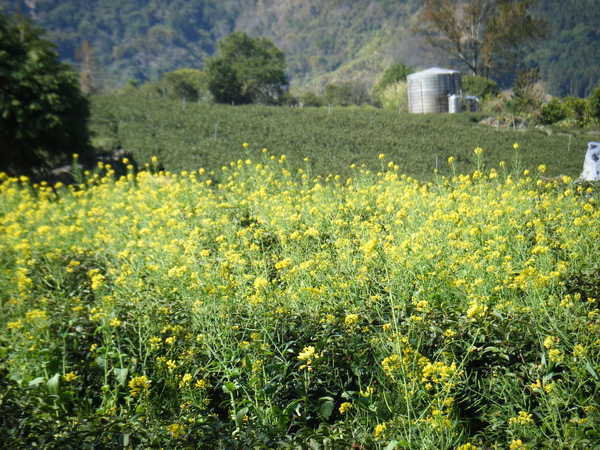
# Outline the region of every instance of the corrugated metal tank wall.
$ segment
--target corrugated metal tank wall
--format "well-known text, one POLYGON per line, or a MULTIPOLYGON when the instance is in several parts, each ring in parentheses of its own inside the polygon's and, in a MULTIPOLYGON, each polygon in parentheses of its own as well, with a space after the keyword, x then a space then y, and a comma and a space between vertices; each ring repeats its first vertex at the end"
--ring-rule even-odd
POLYGON ((461 80, 459 71, 436 68, 433 68, 412 74, 407 76, 408 88, 409 113, 429 113, 434 112, 442 113, 449 112, 449 105, 448 96, 461 94, 461 80))

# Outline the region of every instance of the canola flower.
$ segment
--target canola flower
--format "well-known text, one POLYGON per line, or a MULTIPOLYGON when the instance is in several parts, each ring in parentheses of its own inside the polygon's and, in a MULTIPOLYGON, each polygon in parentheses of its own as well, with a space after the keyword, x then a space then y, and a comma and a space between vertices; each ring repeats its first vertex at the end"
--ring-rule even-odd
POLYGON ((359 316, 356 314, 349 314, 345 316, 344 322, 347 327, 350 327, 355 324, 359 322, 359 316))
POLYGON ((376 426, 373 433, 374 435, 375 439, 383 439, 386 431, 387 429, 387 424, 384 422, 377 425, 376 426))
POLYGON ((340 414, 345 414, 353 408, 353 405, 349 402, 344 402, 340 405, 339 410, 340 414))
POLYGON ((533 419, 533 415, 527 412, 523 411, 519 411, 518 416, 509 418, 509 424, 514 425, 524 425, 529 424, 534 422, 533 419))
POLYGON ((69 383, 77 380, 78 378, 78 377, 74 372, 70 372, 66 374, 65 374, 63 378, 65 382, 69 383))
POLYGON ((135 397, 139 397, 146 393, 150 387, 151 381, 146 376, 142 375, 143 376, 134 377, 129 381, 128 386, 130 390, 130 395, 135 398, 135 397))

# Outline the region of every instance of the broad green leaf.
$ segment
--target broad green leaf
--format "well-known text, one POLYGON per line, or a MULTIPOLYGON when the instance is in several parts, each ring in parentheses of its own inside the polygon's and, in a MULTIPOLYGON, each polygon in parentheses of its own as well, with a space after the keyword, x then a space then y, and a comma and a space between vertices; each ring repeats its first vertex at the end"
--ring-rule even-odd
POLYGON ((126 381, 128 373, 128 369, 126 368, 115 368, 114 367, 113 372, 120 386, 125 386, 126 381))
POLYGON ((249 408, 248 407, 244 407, 237 411, 236 416, 236 424, 240 429, 243 425, 244 418, 248 412, 249 408))
POLYGON ((48 390, 51 395, 58 395, 59 393, 59 388, 60 374, 56 373, 53 377, 48 380, 47 384, 48 390))
POLYGON ((320 404, 320 410, 325 420, 329 420, 329 418, 331 415, 334 409, 334 403, 330 400, 328 400, 320 404))

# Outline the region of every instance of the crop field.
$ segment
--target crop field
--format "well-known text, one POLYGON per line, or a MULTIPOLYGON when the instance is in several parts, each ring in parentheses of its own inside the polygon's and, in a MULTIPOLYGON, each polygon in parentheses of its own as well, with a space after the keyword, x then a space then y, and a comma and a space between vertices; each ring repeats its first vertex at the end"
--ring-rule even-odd
POLYGON ((451 168, 445 163, 450 156, 455 157, 455 168, 458 173, 469 173, 476 162, 471 149, 482 147, 485 151, 482 159, 487 167, 497 167, 501 161, 509 162, 514 158, 513 143, 519 141, 523 168, 533 170, 542 164, 547 166, 546 176, 568 176, 575 178, 581 174, 587 142, 600 140, 600 133, 596 130, 578 130, 503 128, 478 124, 488 116, 471 113, 414 115, 369 107, 323 108, 287 108, 283 107, 207 105, 134 97, 96 96, 92 98, 92 127, 97 145, 106 149, 124 148, 132 151, 139 165, 148 164, 153 156, 158 157, 166 170, 177 173, 183 170, 197 170, 201 168, 219 173, 222 166, 246 157, 240 143, 247 142, 254 148, 266 148, 273 152, 286 155, 292 169, 305 168, 304 158, 309 158, 311 174, 324 176, 338 175, 343 179, 353 176, 352 164, 376 171, 379 153, 384 153, 399 166, 399 171, 421 181, 432 181, 436 167, 440 175, 452 176, 451 168))
POLYGON ((262 148, 269 142, 238 145, 243 156, 213 174, 204 169, 168 174, 158 170, 162 159, 148 157, 148 170, 116 180, 106 166, 103 173, 77 174, 75 186, 30 186, 25 179, 0 178, 0 440, 5 448, 86 449, 120 448, 293 449, 517 449, 552 448, 597 449, 600 442, 600 284, 598 191, 594 187, 577 183, 567 176, 548 180, 546 166, 523 169, 519 158, 524 144, 508 146, 516 159, 490 168, 486 151, 477 146, 462 154, 474 164, 462 175, 452 154, 439 161, 440 171, 425 184, 404 174, 399 162, 384 153, 365 163, 376 169, 351 168, 351 178, 313 174, 311 157, 294 168, 287 157, 262 148))

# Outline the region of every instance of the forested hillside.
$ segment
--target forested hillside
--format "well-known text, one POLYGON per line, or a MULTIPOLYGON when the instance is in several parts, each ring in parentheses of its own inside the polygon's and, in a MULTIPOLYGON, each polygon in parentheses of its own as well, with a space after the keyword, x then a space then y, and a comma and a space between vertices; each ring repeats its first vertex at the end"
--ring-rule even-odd
MULTIPOLYGON (((84 2, 73 0, 0 0, 10 12, 20 12, 34 19, 47 30, 47 38, 56 43, 62 59, 75 65, 86 61, 109 89, 124 85, 130 78, 144 81, 158 78, 162 73, 185 67, 202 69, 205 58, 214 54, 217 41, 235 30, 242 30, 252 35, 269 37, 285 53, 292 87, 300 90, 313 89, 320 90, 331 81, 357 79, 371 85, 387 66, 398 60, 416 68, 452 64, 410 31, 421 2, 417 0, 358 0, 350 3, 336 0, 161 0, 91 0, 84 2)), ((548 21, 553 29, 552 35, 539 45, 539 49, 530 55, 528 63, 540 66, 540 72, 549 92, 555 95, 587 96, 600 81, 600 64, 596 56, 600 53, 600 13, 595 0, 540 0, 535 9, 536 15, 548 21)))
POLYGON ((547 83, 547 90, 555 95, 563 96, 570 95, 585 97, 600 83, 600 5, 598 0, 541 0, 536 8, 538 15, 543 16, 553 29, 553 36, 541 44, 539 50, 532 55, 532 60, 539 64, 541 76, 547 83))

